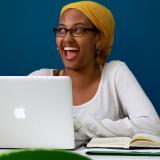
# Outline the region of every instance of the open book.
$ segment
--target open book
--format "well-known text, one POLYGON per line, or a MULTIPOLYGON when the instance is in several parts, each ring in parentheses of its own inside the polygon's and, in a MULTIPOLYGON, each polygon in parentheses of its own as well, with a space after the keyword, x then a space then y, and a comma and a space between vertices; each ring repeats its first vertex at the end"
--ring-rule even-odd
POLYGON ((132 138, 128 137, 119 137, 103 138, 92 138, 88 144, 87 145, 88 148, 93 147, 111 148, 143 148, 160 148, 160 137, 150 134, 142 133, 141 133, 134 135, 132 138))

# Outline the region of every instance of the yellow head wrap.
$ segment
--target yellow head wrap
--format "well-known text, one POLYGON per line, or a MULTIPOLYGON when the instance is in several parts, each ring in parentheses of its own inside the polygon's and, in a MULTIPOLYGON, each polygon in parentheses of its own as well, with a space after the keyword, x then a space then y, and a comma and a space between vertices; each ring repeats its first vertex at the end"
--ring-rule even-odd
POLYGON ((102 39, 101 43, 98 48, 100 53, 96 58, 96 62, 101 65, 105 63, 106 58, 109 54, 111 50, 113 43, 114 36, 114 32, 115 24, 114 19, 111 12, 107 8, 96 2, 90 1, 79 1, 81 2, 77 2, 71 3, 63 7, 61 11, 61 15, 67 10, 73 8, 71 9, 76 9, 83 13, 95 26, 102 34, 102 39))

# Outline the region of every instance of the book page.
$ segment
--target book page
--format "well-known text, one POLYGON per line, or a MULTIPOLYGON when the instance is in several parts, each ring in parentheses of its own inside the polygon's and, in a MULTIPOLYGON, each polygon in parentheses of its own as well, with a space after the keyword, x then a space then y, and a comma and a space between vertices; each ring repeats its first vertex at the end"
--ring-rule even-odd
POLYGON ((87 147, 97 147, 112 148, 129 148, 129 146, 131 138, 127 137, 111 137, 109 138, 92 138, 91 140, 87 145, 87 147))
POLYGON ((142 133, 138 134, 137 134, 134 136, 133 137, 130 143, 130 146, 134 147, 133 146, 137 147, 135 146, 139 147, 137 146, 142 147, 154 147, 158 148, 156 147, 160 148, 160 137, 150 134, 142 133))
POLYGON ((157 143, 150 141, 140 140, 142 141, 135 141, 130 144, 130 147, 135 148, 160 148, 160 144, 158 143, 157 143))

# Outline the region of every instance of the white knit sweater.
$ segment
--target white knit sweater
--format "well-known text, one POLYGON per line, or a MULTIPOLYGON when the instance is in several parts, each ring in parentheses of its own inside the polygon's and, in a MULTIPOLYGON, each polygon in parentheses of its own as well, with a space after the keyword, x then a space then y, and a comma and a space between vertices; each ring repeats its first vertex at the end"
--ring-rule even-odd
MULTIPOLYGON (((158 116, 152 104, 133 75, 124 62, 118 61, 111 61, 108 63, 106 63, 103 69, 101 78, 99 86, 97 91, 94 97, 89 101, 83 104, 78 106, 74 106, 73 110, 75 121, 75 135, 77 140, 85 140, 89 139, 93 137, 99 137, 122 136, 128 136, 132 137, 135 133, 151 133, 160 136, 160 121, 158 116)), ((32 76, 53 76, 53 69, 42 69, 29 74, 32 76)))

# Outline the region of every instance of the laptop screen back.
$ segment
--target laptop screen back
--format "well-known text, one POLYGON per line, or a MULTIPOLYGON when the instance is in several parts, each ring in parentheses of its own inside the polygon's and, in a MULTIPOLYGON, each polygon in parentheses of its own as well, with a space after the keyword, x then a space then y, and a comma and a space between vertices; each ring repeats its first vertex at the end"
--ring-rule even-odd
POLYGON ((0 79, 0 148, 55 148, 70 149, 74 148, 74 132, 72 110, 72 91, 71 78, 63 76, 59 77, 43 76, 44 77, 36 76, 20 77, 2 76, 0 79))

